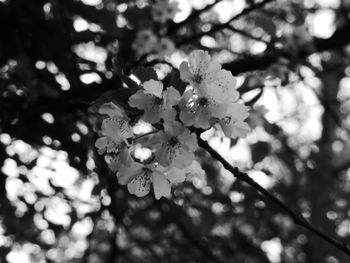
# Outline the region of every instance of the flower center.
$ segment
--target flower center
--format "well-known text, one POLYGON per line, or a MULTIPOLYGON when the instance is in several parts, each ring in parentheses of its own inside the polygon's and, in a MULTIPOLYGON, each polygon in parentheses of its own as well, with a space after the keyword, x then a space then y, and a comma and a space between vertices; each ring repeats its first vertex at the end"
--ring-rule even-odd
POLYGON ((205 107, 209 105, 209 101, 208 98, 204 97, 199 97, 197 102, 198 104, 198 106, 203 107, 205 107))
POLYGON ((159 106, 163 104, 163 99, 158 97, 155 97, 154 102, 155 105, 159 106))
POLYGON ((201 75, 197 74, 195 75, 194 76, 194 82, 199 83, 201 83, 203 79, 201 75))
POLYGON ((177 137, 173 136, 173 138, 172 136, 168 142, 168 144, 172 147, 176 146, 178 144, 178 140, 177 137))

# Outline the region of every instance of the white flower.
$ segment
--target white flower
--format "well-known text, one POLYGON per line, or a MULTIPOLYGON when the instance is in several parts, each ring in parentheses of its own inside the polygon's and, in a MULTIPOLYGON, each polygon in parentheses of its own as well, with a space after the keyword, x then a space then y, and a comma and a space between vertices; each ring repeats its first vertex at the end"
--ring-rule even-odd
POLYGON ((213 117, 213 113, 215 112, 215 108, 217 108, 219 104, 214 100, 210 98, 204 96, 200 96, 192 89, 185 91, 185 92, 179 105, 180 109, 180 119, 184 124, 184 125, 188 127, 192 125, 198 128, 208 129, 211 125, 211 121, 213 117))
POLYGON ((136 37, 132 46, 135 51, 136 51, 138 55, 142 55, 154 51, 156 46, 158 42, 158 40, 154 33, 150 30, 140 30, 142 31, 138 31, 136 37))
POLYGON ((109 168, 114 172, 116 172, 123 166, 129 166, 134 163, 131 153, 134 149, 134 145, 126 145, 125 143, 121 143, 118 147, 116 153, 115 151, 112 155, 108 156, 107 160, 109 168))
POLYGON ((157 0, 155 4, 152 5, 152 14, 155 21, 158 21, 162 23, 166 22, 168 20, 172 20, 180 9, 178 7, 178 3, 179 2, 175 1, 170 2, 169 0, 157 0))
POLYGON ((126 115, 124 111, 112 102, 110 102, 102 105, 99 110, 99 114, 108 115, 108 117, 103 120, 102 125, 102 132, 103 136, 97 139, 94 146, 98 149, 99 154, 108 153, 117 153, 120 145, 124 144, 128 144, 127 139, 132 137, 133 133, 131 128, 129 124, 129 119, 126 115))
POLYGON ((234 99, 238 99, 238 93, 236 90, 236 80, 229 71, 221 69, 221 65, 217 61, 212 61, 210 56, 207 51, 199 50, 195 50, 190 54, 188 62, 182 62, 180 66, 180 75, 183 80, 190 83, 190 84, 196 91, 200 96, 209 97, 213 99, 218 102, 222 102, 229 98, 234 99))
POLYGON ((180 105, 180 119, 187 127, 192 125, 198 128, 208 129, 213 123, 213 119, 224 117, 226 113, 226 105, 238 99, 238 93, 236 90, 236 80, 229 71, 222 70, 220 64, 211 60, 208 52, 198 50, 191 52, 189 59, 189 63, 183 62, 180 66, 180 75, 183 80, 188 82, 192 86, 183 95, 180 105))
POLYGON ((118 148, 119 143, 112 141, 114 140, 109 139, 106 137, 101 137, 97 139, 95 143, 95 147, 98 148, 98 153, 101 154, 106 153, 104 152, 111 153, 117 151, 117 146, 118 148))
POLYGON ((180 168, 172 167, 166 172, 167 178, 170 182, 175 183, 180 183, 184 181, 186 180, 184 179, 194 180, 195 178, 201 182, 203 186, 205 181, 204 178, 205 172, 202 168, 198 161, 194 160, 193 160, 191 164, 188 166, 184 168, 180 168))
MULTIPOLYGON (((133 135, 132 129, 129 124, 129 119, 123 110, 116 105, 112 102, 109 102, 102 105, 99 110, 100 114, 108 115, 109 117, 104 119, 102 123, 102 131, 103 135, 107 138, 106 147, 112 144, 107 140, 111 140, 113 142, 117 144, 124 140, 127 144, 127 139, 132 137, 133 135)), ((99 142, 97 147, 103 145, 104 139, 101 139, 99 142)))
POLYGON ((159 163, 161 165, 165 167, 170 167, 185 168, 191 164, 195 157, 193 152, 198 148, 197 140, 195 134, 191 134, 190 131, 178 122, 174 121, 171 123, 165 123, 165 131, 157 134, 153 137, 151 141, 156 147, 156 151, 155 153, 156 159, 159 163))
POLYGON ((146 196, 150 191, 152 185, 156 199, 160 199, 162 196, 169 197, 171 192, 171 185, 170 181, 166 177, 165 168, 158 165, 153 164, 143 165, 136 162, 129 167, 124 166, 119 170, 118 175, 118 180, 121 185, 127 184, 128 191, 133 194, 139 197, 146 196))
POLYGON ((163 91, 163 85, 161 81, 150 80, 143 83, 143 90, 140 90, 133 95, 129 99, 129 105, 145 111, 142 117, 144 121, 151 123, 157 123, 161 118, 165 121, 170 121, 174 120, 176 115, 176 110, 172 107, 177 104, 181 97, 178 91, 174 88, 170 87, 163 91))
POLYGON ((226 137, 233 138, 233 139, 238 137, 245 138, 246 136, 250 131, 249 125, 243 121, 249 116, 248 108, 244 105, 237 103, 233 102, 226 106, 228 106, 226 110, 226 116, 220 118, 218 122, 222 129, 226 137))

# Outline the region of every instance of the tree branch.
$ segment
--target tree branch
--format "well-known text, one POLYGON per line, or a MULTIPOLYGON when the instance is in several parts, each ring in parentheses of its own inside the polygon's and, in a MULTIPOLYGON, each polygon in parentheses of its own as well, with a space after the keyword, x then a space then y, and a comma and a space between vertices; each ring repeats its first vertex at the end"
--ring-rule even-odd
POLYGON ((285 204, 278 198, 267 190, 257 183, 245 173, 240 171, 238 168, 234 167, 230 164, 217 152, 205 141, 198 136, 198 145, 202 148, 206 150, 211 156, 222 164, 224 168, 231 172, 233 176, 239 180, 244 182, 251 186, 277 206, 287 214, 293 220, 295 224, 300 226, 308 230, 327 242, 346 254, 350 257, 350 244, 342 243, 328 236, 313 226, 301 215, 296 213, 285 204))
MULTIPOLYGON (((235 75, 246 72, 250 71, 266 69, 269 66, 276 62, 280 57, 284 57, 291 58, 291 55, 285 51, 281 50, 276 50, 274 51, 269 51, 265 53, 257 55, 253 55, 224 64, 223 63, 223 68, 230 71, 235 75)), ((303 50, 298 54, 298 58, 303 59, 314 53, 323 51, 330 50, 344 46, 350 42, 350 20, 348 23, 341 27, 337 29, 333 35, 329 39, 324 39, 314 38, 314 50, 303 50)))
POLYGON ((179 41, 175 44, 180 45, 187 44, 202 37, 206 35, 209 35, 225 28, 230 25, 230 23, 251 12, 260 8, 261 8, 268 3, 274 1, 272 0, 265 0, 258 3, 254 4, 253 4, 246 8, 240 13, 235 16, 225 23, 219 24, 214 25, 210 30, 205 32, 201 32, 190 37, 179 41))
POLYGON ((211 4, 209 4, 203 8, 202 9, 193 11, 186 19, 178 23, 172 23, 168 28, 168 30, 167 34, 170 35, 172 34, 187 24, 188 24, 198 17, 203 13, 207 11, 213 7, 218 3, 222 1, 223 0, 217 0, 211 4))

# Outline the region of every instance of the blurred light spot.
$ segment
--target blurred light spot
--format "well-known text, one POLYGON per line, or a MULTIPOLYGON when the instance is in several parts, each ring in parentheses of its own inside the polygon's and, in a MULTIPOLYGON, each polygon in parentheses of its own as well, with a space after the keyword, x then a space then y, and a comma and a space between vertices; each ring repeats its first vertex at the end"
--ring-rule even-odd
POLYGON ((11 143, 11 138, 8 134, 4 133, 2 134, 0 134, 0 142, 3 144, 7 145, 11 143))
POLYGON ((122 3, 117 6, 117 10, 122 13, 123 12, 125 12, 127 10, 128 6, 126 3, 122 3))
POLYGON ((209 36, 203 36, 200 41, 202 45, 207 47, 212 48, 216 47, 216 42, 214 38, 209 36))
POLYGON ((307 21, 309 22, 312 34, 316 37, 323 38, 328 38, 332 35, 335 30, 335 25, 334 21, 335 19, 335 15, 334 11, 330 10, 324 9, 322 10, 318 10, 315 14, 311 15, 309 15, 307 21))
POLYGON ((338 226, 336 230, 338 236, 342 237, 346 237, 350 235, 350 219, 345 219, 347 220, 343 220, 338 226))
POLYGON ((237 203, 243 201, 244 199, 244 195, 241 193, 234 191, 230 193, 230 198, 233 203, 237 203))
POLYGON ((61 89, 65 91, 70 89, 70 84, 68 80, 64 74, 62 73, 58 73, 55 77, 56 81, 61 85, 61 89))
POLYGON ((36 68, 41 70, 45 68, 46 67, 46 63, 42 61, 41 62, 40 60, 36 62, 35 65, 36 68))
POLYGON ((31 263, 29 255, 23 251, 19 251, 13 250, 8 254, 7 253, 6 260, 10 263, 16 263, 20 262, 23 263, 31 263))
POLYGON ((41 115, 42 119, 48 123, 52 124, 53 122, 54 124, 54 118, 52 114, 48 113, 45 113, 41 115))
POLYGON ((75 223, 72 228, 72 232, 75 236, 84 237, 85 237, 90 234, 93 228, 93 224, 90 218, 86 218, 82 220, 75 223))
POLYGON ((141 84, 141 82, 135 75, 131 74, 129 77, 139 85, 141 84))
POLYGON ((180 10, 175 16, 174 18, 174 22, 178 23, 184 20, 188 17, 191 12, 192 8, 188 0, 178 0, 179 5, 178 6, 180 10))
POLYGON ((321 6, 325 8, 338 8, 340 4, 340 0, 316 0, 316 3, 321 6))
POLYGON ((89 5, 93 6, 98 5, 100 5, 102 2, 102 0, 82 0, 83 3, 89 5))
POLYGON ((264 173, 261 171, 249 171, 248 174, 251 178, 263 187, 266 188, 271 188, 273 185, 274 184, 272 178, 268 176, 264 173))
POLYGON ((57 74, 59 71, 56 65, 52 62, 47 62, 46 66, 47 66, 48 71, 53 74, 57 74))
POLYGON ((77 133, 73 133, 75 134, 72 134, 71 138, 73 142, 79 142, 81 140, 81 136, 77 133))
POLYGON ((87 21, 84 19, 80 17, 76 17, 74 20, 73 26, 74 26, 75 31, 79 32, 84 31, 89 29, 89 25, 87 21))
POLYGON ((223 212, 224 208, 224 207, 221 203, 217 202, 216 202, 214 203, 213 203, 211 207, 212 211, 216 214, 219 214, 223 212))
POLYGON ((281 261, 281 255, 283 248, 281 242, 279 238, 273 238, 273 239, 266 241, 262 242, 261 247, 267 254, 268 257, 272 263, 277 263, 281 261))
POLYGON ((102 83, 100 82, 102 81, 99 75, 95 73, 86 73, 88 74, 84 74, 80 76, 80 80, 85 84, 90 84, 94 82, 98 83, 102 83))

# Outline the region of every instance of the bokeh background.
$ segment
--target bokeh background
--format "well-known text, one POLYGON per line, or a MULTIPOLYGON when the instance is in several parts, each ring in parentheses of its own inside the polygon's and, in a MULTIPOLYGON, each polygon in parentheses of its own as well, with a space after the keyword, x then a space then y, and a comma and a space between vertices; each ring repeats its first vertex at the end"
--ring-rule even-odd
POLYGON ((212 146, 234 165, 244 171, 330 237, 350 243, 350 103, 350 15, 350 0, 286 0, 264 1, 240 0, 179 0, 179 11, 172 20, 161 23, 153 18, 153 0, 0 0, 0 262, 18 263, 69 262, 152 262, 335 263, 349 262, 349 258, 312 234, 295 225, 289 217, 250 187, 235 179, 204 151, 198 151, 197 155, 206 173, 205 178, 192 178, 174 188, 172 198, 156 201, 152 194, 143 199, 131 196, 124 187, 118 185, 115 174, 111 173, 102 157, 97 154, 94 146, 100 121, 96 108, 99 100, 118 95, 123 86, 117 72, 128 74, 136 66, 154 66, 160 78, 164 78, 186 58, 192 49, 205 49, 237 77, 242 100, 251 107, 249 122, 252 132, 246 139, 229 140, 219 130, 211 130, 204 135, 212 146), (142 53, 142 42, 134 45, 140 30, 150 30, 158 37, 167 37, 166 56, 152 53, 142 53))

